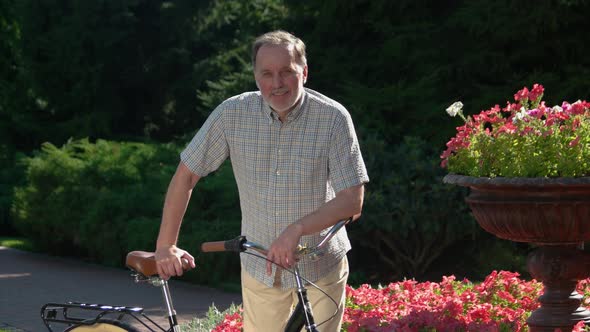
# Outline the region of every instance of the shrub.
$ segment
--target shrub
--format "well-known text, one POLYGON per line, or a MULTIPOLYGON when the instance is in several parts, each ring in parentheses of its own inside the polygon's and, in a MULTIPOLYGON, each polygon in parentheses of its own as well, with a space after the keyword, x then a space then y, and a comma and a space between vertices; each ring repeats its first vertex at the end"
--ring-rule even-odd
MULTIPOLYGON (((16 189, 12 211, 20 231, 32 239, 36 246, 49 253, 61 255, 74 255, 112 266, 122 266, 126 252, 133 250, 154 250, 160 223, 163 203, 168 185, 177 165, 179 148, 172 145, 120 142, 78 140, 69 142, 60 148, 46 142, 35 156, 25 159, 26 173, 26 184, 16 189)), ((239 235, 239 217, 240 213, 235 182, 229 164, 225 164, 216 172, 200 180, 198 187, 193 193, 180 236, 179 245, 198 255, 197 251, 201 242, 219 240, 239 235)), ((198 257, 198 269, 186 277, 202 283, 214 284, 231 280, 239 280, 239 265, 237 255, 215 254, 198 257)))
POLYGON ((87 140, 69 141, 60 149, 47 142, 35 156, 26 159, 26 184, 16 189, 12 212, 16 220, 16 226, 38 246, 49 253, 70 255, 75 253, 109 265, 119 265, 130 246, 152 247, 159 222, 166 184, 175 168, 169 162, 176 159, 177 149, 171 146, 136 143, 117 143, 100 140, 93 144, 87 140))

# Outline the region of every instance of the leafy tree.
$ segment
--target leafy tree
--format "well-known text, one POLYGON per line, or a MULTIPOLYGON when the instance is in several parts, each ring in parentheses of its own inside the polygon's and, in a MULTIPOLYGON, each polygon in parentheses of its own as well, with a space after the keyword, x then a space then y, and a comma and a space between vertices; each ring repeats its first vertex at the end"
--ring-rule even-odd
POLYGON ((214 1, 212 5, 208 10, 199 27, 199 43, 205 45, 211 45, 210 52, 213 56, 197 64, 200 79, 206 83, 198 88, 198 95, 202 112, 205 117, 223 100, 235 94, 256 89, 254 81, 251 63, 251 44, 257 36, 268 31, 284 28, 282 24, 289 15, 289 9, 279 0, 257 0, 244 2, 234 1, 214 1))
POLYGON ((27 84, 23 78, 23 70, 20 47, 20 27, 16 15, 16 1, 8 0, 0 2, 0 132, 0 234, 10 234, 15 233, 9 213, 13 197, 13 185, 22 182, 22 171, 17 161, 20 155, 19 149, 31 149, 31 136, 35 136, 38 126, 29 126, 30 122, 26 112, 34 108, 27 84))
POLYGON ((40 125, 33 122, 30 116, 31 112, 35 109, 34 100, 27 82, 24 78, 25 69, 22 62, 21 41, 21 31, 19 22, 17 18, 17 2, 10 0, 0 2, 0 55, 0 102, 0 145, 5 144, 6 148, 4 152, 10 155, 20 149, 30 150, 34 145, 31 138, 38 134, 40 125))
POLYGON ((46 132, 41 141, 63 142, 70 137, 115 138, 151 138, 166 141, 198 127, 211 110, 213 101, 254 87, 248 59, 250 42, 263 28, 276 26, 286 11, 277 0, 262 0, 246 2, 222 1, 195 1, 183 0, 162 2, 142 0, 100 1, 89 2, 46 0, 26 0, 21 7, 23 54, 32 90, 39 100, 40 114, 35 114, 35 121, 53 129, 46 132), (210 102, 206 100, 222 89, 210 102))
POLYGON ((586 15, 590 7, 588 1, 552 1, 523 3, 519 1, 445 1, 425 0, 377 1, 357 0, 347 1, 327 0, 319 2, 305 1, 288 1, 292 11, 291 20, 308 44, 310 56, 310 76, 309 85, 336 97, 349 107, 362 131, 378 131, 391 145, 406 135, 416 135, 442 147, 454 129, 454 125, 445 119, 444 109, 454 101, 460 99, 475 112, 501 101, 513 91, 536 82, 542 83, 552 91, 559 91, 563 94, 555 96, 557 101, 567 99, 567 96, 590 96, 586 76, 588 69, 587 45, 580 43, 581 34, 590 28, 586 15))
POLYGON ((308 43, 310 71, 309 86, 334 97, 350 108, 361 131, 377 131, 389 142, 395 142, 405 135, 418 135, 441 147, 455 126, 445 120, 444 107, 459 98, 475 112, 520 87, 539 81, 555 92, 556 101, 589 93, 584 80, 588 65, 584 44, 578 42, 580 33, 587 30, 589 24, 584 15, 590 5, 587 1, 552 1, 522 4, 517 1, 394 1, 378 0, 326 1, 260 0, 244 2, 218 0, 157 2, 142 0, 80 2, 48 0, 25 0, 21 5, 23 54, 31 88, 24 89, 37 99, 38 110, 29 114, 28 125, 46 129, 42 141, 63 141, 69 137, 151 137, 165 141, 198 127, 215 104, 231 95, 254 87, 249 65, 249 43, 257 34, 279 27, 295 33, 308 43))
POLYGON ((204 1, 183 1, 165 2, 134 0, 82 2, 78 1, 28 0, 22 6, 23 53, 29 73, 31 87, 40 100, 40 105, 46 117, 35 119, 53 128, 45 139, 56 143, 63 142, 70 137, 161 137, 183 128, 190 116, 195 100, 192 77, 192 48, 191 39, 194 35, 193 14, 208 4, 204 1))

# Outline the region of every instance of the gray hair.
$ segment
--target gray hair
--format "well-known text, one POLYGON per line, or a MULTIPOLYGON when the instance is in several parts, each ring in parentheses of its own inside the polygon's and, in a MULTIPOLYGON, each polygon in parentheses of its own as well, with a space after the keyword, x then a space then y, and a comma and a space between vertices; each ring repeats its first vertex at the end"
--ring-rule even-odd
POLYGON ((282 30, 278 30, 269 32, 257 37, 252 46, 252 64, 255 68, 257 53, 262 46, 269 45, 277 46, 280 45, 288 46, 293 45, 295 51, 296 61, 303 66, 307 66, 306 53, 306 49, 305 45, 303 41, 292 34, 282 30))

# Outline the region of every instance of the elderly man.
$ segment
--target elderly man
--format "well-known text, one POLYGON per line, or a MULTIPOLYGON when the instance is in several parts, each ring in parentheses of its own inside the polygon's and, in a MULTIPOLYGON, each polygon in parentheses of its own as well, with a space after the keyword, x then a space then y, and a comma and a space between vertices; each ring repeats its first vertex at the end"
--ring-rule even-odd
MULTIPOLYGON (((284 31, 273 31, 258 37, 253 44, 252 59, 255 80, 259 91, 245 93, 229 98, 216 108, 180 156, 180 162, 169 186, 165 201, 156 252, 158 271, 163 278, 182 274, 181 259, 185 257, 194 268, 194 259, 188 252, 176 247, 180 226, 192 191, 200 178, 214 171, 229 157, 231 161, 239 191, 242 216, 242 234, 251 240, 269 247, 268 262, 249 255, 241 255, 244 331, 281 331, 297 299, 294 279, 290 274, 281 272, 295 264, 294 251, 299 243, 318 244, 321 231, 350 216, 359 216, 363 205, 364 183, 369 181, 350 114, 341 104, 313 90, 304 88, 308 75, 305 45, 300 39, 284 31)), ((339 331, 343 314, 348 267, 346 255, 351 246, 344 228, 331 239, 326 254, 316 261, 303 259, 299 264, 301 274, 326 291, 340 305, 337 315, 320 327, 322 331, 339 331)), ((333 303, 317 290, 310 288, 308 294, 318 324, 333 316, 336 309, 333 303)))

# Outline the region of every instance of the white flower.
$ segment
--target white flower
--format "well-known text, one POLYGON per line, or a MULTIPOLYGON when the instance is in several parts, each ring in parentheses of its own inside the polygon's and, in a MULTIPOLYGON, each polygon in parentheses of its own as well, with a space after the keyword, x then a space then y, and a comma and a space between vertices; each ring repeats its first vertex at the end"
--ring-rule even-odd
POLYGON ((518 121, 521 121, 528 117, 528 115, 526 109, 523 107, 521 107, 520 111, 515 113, 513 118, 512 121, 515 125, 518 121))
POLYGON ((454 103, 446 109, 446 112, 452 117, 454 117, 459 114, 462 114, 462 111, 463 103, 459 101, 454 103))
POLYGON ((552 112, 556 113, 563 112, 563 108, 561 106, 557 106, 557 105, 551 108, 552 112))

